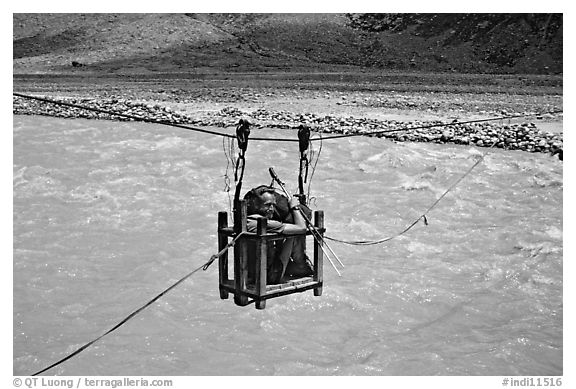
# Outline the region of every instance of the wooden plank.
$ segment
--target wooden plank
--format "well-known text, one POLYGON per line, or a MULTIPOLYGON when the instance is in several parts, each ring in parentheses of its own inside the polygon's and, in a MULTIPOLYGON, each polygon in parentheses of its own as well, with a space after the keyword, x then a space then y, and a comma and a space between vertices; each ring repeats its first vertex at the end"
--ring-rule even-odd
POLYGON ((307 290, 314 289, 322 286, 323 284, 312 281, 295 285, 286 285, 283 287, 270 290, 269 291, 267 286, 267 291, 265 295, 261 296, 256 295, 255 291, 248 290, 237 292, 234 285, 230 283, 223 285, 223 288, 227 290, 232 293, 238 294, 238 295, 246 298, 242 301, 245 301, 244 305, 248 304, 248 298, 251 298, 255 300, 265 300, 290 294, 303 292, 307 290))
MULTIPOLYGON (((236 292, 234 298, 235 303, 242 306, 247 304, 247 297, 238 292, 247 290, 247 278, 248 274, 247 267, 247 243, 246 239, 240 238, 234 246, 234 275, 236 292)), ((246 200, 241 200, 236 204, 234 215, 234 228, 236 233, 244 232, 247 230, 246 221, 247 217, 246 200)))
MULTIPOLYGON (((267 240, 276 240, 285 239, 288 235, 275 233, 268 233, 262 237, 267 240)), ((226 227, 221 230, 222 233, 228 236, 234 236, 236 232, 233 227, 226 227)), ((254 232, 247 232, 244 234, 244 238, 249 239, 257 239, 257 234, 254 232)), ((308 232, 301 234, 309 236, 313 234, 307 231, 308 232)), ((323 233, 326 229, 320 229, 319 232, 323 233)), ((298 236, 299 234, 295 235, 290 235, 291 236, 298 236)))
POLYGON ((324 228, 324 212, 320 210, 314 211, 314 225, 319 232, 319 234, 322 238, 322 240, 318 239, 315 239, 314 250, 314 280, 320 284, 319 287, 314 289, 314 296, 321 296, 322 292, 323 274, 323 253, 321 245, 323 244, 324 228))
MULTIPOLYGON (((220 256, 218 261, 219 267, 219 283, 220 299, 227 299, 230 293, 221 287, 228 281, 228 250, 220 256)), ((228 222, 228 217, 227 212, 218 212, 218 252, 222 251, 226 247, 228 243, 228 237, 220 231, 227 226, 228 222)))
MULTIPOLYGON (((267 274, 267 241, 261 238, 267 233, 267 218, 260 218, 257 222, 257 237, 258 235, 256 258, 256 293, 259 297, 266 293, 267 274)), ((256 309, 264 309, 266 302, 263 300, 256 300, 256 309)))
POLYGON ((280 284, 268 285, 267 288, 267 292, 272 291, 283 289, 287 289, 296 286, 304 284, 307 284, 314 281, 312 277, 304 277, 296 279, 280 284))
POLYGON ((268 291, 265 296, 266 299, 277 297, 284 295, 292 294, 294 293, 303 292, 310 289, 315 289, 319 287, 321 288, 322 284, 314 281, 310 281, 310 282, 293 285, 284 285, 282 288, 268 291))

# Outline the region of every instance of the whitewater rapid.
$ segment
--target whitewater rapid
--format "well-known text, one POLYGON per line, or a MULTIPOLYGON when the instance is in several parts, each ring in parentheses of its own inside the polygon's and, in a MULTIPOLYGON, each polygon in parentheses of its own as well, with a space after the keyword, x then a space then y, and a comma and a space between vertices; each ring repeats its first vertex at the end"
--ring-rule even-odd
MULTIPOLYGON (((563 162, 546 154, 492 149, 483 162, 427 215, 428 225, 420 223, 404 235, 385 244, 361 247, 330 243, 346 266, 339 278, 326 262, 324 294, 315 298, 311 292, 270 300, 263 312, 218 298, 217 266, 196 274, 109 336, 46 374, 68 375, 563 375, 563 162)), ((13 135, 13 296, 13 374, 28 375, 42 369, 113 327, 116 323, 217 252, 216 222, 218 210, 229 210, 233 190, 227 193, 225 177, 234 178, 226 157, 227 142, 217 137, 150 124, 14 116, 13 135)), ((376 239, 397 234, 416 219, 487 150, 469 146, 392 142, 386 139, 357 137, 323 142, 319 161, 311 182, 312 208, 325 210, 327 235, 348 240, 376 239)), ((296 190, 299 156, 297 143, 273 143, 253 141, 247 149, 244 189, 270 182, 267 169, 272 165, 291 190, 296 190)), ((287 130, 255 131, 254 135, 297 137, 287 130)), ((313 143, 318 154, 320 142, 313 143)))

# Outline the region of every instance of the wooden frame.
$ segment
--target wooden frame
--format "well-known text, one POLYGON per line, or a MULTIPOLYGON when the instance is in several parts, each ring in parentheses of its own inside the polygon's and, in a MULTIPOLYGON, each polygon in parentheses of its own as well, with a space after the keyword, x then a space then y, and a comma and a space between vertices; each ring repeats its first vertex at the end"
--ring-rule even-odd
MULTIPOLYGON (((313 289, 315 296, 321 296, 323 280, 323 258, 322 243, 314 238, 314 272, 312 276, 292 279, 282 284, 267 285, 267 247, 269 241, 282 239, 295 236, 271 233, 267 233, 267 218, 259 218, 256 232, 247 232, 247 216, 245 200, 240 200, 239 205, 234 215, 234 227, 228 227, 228 213, 223 211, 218 213, 218 241, 219 251, 223 250, 232 238, 243 232, 243 234, 234 244, 233 268, 234 274, 233 278, 229 280, 229 260, 227 251, 219 257, 219 289, 221 299, 227 299, 230 293, 234 294, 234 302, 240 306, 247 306, 253 299, 257 309, 265 309, 266 300, 272 298, 313 289), (255 274, 255 283, 248 284, 248 243, 251 241, 256 243, 255 274)), ((320 236, 324 236, 324 216, 323 211, 314 211, 314 225, 320 236)), ((312 235, 308 231, 305 235, 312 235)))

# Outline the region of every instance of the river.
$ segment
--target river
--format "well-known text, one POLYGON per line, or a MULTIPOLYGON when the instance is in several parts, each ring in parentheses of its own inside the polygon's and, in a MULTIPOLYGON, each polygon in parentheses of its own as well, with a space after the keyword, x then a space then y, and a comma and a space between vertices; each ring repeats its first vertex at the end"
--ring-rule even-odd
MULTIPOLYGON (((315 297, 310 291, 269 300, 264 311, 219 299, 217 265, 198 272, 114 332, 45 374, 72 375, 292 375, 439 375, 563 375, 563 163, 545 154, 495 149, 427 215, 428 226, 420 223, 399 238, 375 246, 351 246, 333 242, 329 244, 345 264, 340 278, 325 261, 323 296, 315 297)), ((231 193, 225 192, 225 177, 235 178, 225 155, 226 143, 219 137, 152 124, 22 116, 13 118, 13 374, 27 376, 51 364, 99 336, 217 252, 217 211, 228 210, 231 193)), ((325 210, 326 235, 346 240, 377 239, 394 235, 412 223, 488 150, 469 146, 393 142, 378 138, 358 137, 324 141, 311 184, 312 208, 325 210)), ((245 189, 270 181, 267 168, 272 165, 291 190, 296 190, 299 156, 297 143, 251 141, 246 154, 245 189)), ((253 130, 252 136, 294 137, 286 130, 253 130)), ((318 156, 320 142, 313 142, 318 156)))

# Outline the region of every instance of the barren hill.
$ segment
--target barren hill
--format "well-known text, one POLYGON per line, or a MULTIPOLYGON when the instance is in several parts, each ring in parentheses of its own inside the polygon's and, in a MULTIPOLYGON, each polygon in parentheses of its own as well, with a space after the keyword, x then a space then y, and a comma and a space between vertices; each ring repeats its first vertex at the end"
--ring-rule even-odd
POLYGON ((556 14, 446 14, 442 15, 398 14, 13 14, 13 69, 15 74, 81 72, 135 74, 145 74, 150 72, 179 73, 274 71, 330 71, 353 67, 366 68, 473 73, 514 73, 557 74, 562 72, 562 15, 556 14))

